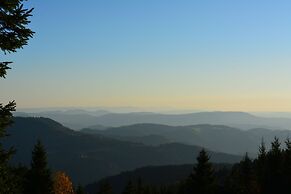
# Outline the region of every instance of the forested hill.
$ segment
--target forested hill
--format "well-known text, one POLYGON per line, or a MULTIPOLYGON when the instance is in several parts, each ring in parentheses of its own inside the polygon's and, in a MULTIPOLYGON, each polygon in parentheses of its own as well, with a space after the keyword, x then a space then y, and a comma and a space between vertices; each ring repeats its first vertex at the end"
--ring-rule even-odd
POLYGON ((278 137, 279 139, 284 140, 291 136, 291 130, 276 130, 260 128, 244 130, 223 125, 212 125, 206 124, 186 126, 172 126, 156 124, 137 124, 126 126, 109 128, 104 130, 84 129, 80 131, 85 133, 102 135, 113 138, 135 142, 139 142, 150 145, 157 145, 172 142, 177 142, 189 145, 196 145, 220 152, 241 155, 247 152, 255 157, 257 154, 257 150, 262 139, 266 142, 264 143, 269 144, 273 141, 274 137, 278 137))
MULTIPOLYGON (((139 168, 132 171, 123 172, 117 175, 108 177, 105 179, 98 182, 87 185, 86 189, 89 194, 95 194, 100 188, 104 182, 109 183, 113 189, 113 193, 117 194, 121 194, 125 188, 129 181, 136 182, 140 180, 143 185, 159 186, 173 184, 183 180, 190 175, 193 169, 194 164, 185 164, 183 165, 177 165, 155 166, 151 166, 139 168)), ((214 164, 216 171, 220 173, 220 177, 226 176, 228 172, 231 169, 232 165, 228 164, 214 164)))
MULTIPOLYGON (((26 118, 16 117, 12 126, 7 130, 10 136, 5 139, 4 143, 5 147, 13 146, 18 150, 12 161, 16 163, 23 163, 28 165, 30 162, 32 149, 38 138, 42 141, 46 148, 48 155, 49 164, 53 169, 64 170, 70 175, 75 183, 80 183, 85 184, 97 181, 101 178, 119 173, 126 170, 131 170, 140 167, 151 165, 159 165, 178 164, 193 163, 197 155, 201 148, 196 146, 185 145, 177 143, 165 144, 157 146, 148 146, 141 144, 122 141, 106 137, 100 135, 94 136, 71 130, 50 119, 44 118, 26 118)), ((210 152, 211 156, 213 162, 217 162, 230 163, 239 161, 242 157, 233 155, 220 153, 210 152)))

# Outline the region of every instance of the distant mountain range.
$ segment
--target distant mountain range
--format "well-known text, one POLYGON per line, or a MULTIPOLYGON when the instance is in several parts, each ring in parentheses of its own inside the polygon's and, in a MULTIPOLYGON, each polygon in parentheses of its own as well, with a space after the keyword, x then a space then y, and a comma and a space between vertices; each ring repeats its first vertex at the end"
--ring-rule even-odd
POLYGON ((291 130, 274 130, 259 128, 248 130, 241 130, 236 128, 220 125, 206 125, 178 126, 172 126, 152 124, 136 124, 128 126, 109 128, 105 130, 87 129, 80 130, 83 132, 89 134, 97 134, 117 139, 146 144, 147 145, 158 145, 166 143, 178 142, 189 145, 197 145, 208 148, 208 149, 221 152, 243 155, 247 152, 252 156, 256 155, 258 151, 258 148, 262 140, 268 145, 273 140, 275 136, 284 141, 289 137, 291 137, 291 130))
POLYGON ((77 130, 85 127, 92 126, 97 127, 96 120, 97 117, 107 114, 111 113, 109 112, 104 110, 90 111, 81 110, 77 109, 79 110, 75 110, 55 111, 47 111, 30 113, 26 112, 15 112, 14 114, 15 116, 26 117, 43 117, 52 119, 70 128, 77 130))
POLYGON ((167 125, 174 126, 181 126, 202 124, 225 125, 242 129, 261 128, 286 129, 291 129, 291 119, 283 118, 267 118, 259 117, 252 115, 248 113, 240 112, 201 112, 199 113, 183 114, 173 115, 149 113, 137 113, 115 114, 109 114, 103 115, 97 118, 96 121, 99 125, 110 126, 115 127, 127 125, 131 125, 141 123, 150 123, 167 125))
MULTIPOLYGON (((13 124, 8 130, 9 135, 3 143, 5 147, 13 146, 18 150, 13 159, 14 163, 30 164, 31 154, 32 149, 38 138, 41 139, 46 148, 50 165, 53 169, 64 170, 70 175, 75 183, 80 183, 84 184, 96 181, 102 178, 119 173, 126 170, 132 170, 143 166, 194 163, 197 155, 202 147, 191 145, 186 145, 179 143, 169 143, 156 146, 149 146, 142 144, 123 141, 101 135, 91 135, 69 129, 58 123, 50 119, 44 118, 28 118, 16 117, 13 124)), ((239 161, 242 157, 223 153, 210 152, 212 162, 232 163, 239 161)))
POLYGON ((291 118, 268 118, 256 116, 248 113, 240 112, 204 112, 185 114, 163 114, 143 112, 125 113, 112 113, 103 110, 92 112, 93 111, 72 110, 70 111, 53 111, 33 113, 15 113, 16 116, 30 116, 45 117, 53 119, 68 127, 75 129, 88 128, 99 128, 116 127, 144 123, 149 123, 176 126, 181 126, 205 124, 222 125, 243 129, 259 128, 282 129, 291 129, 291 118))

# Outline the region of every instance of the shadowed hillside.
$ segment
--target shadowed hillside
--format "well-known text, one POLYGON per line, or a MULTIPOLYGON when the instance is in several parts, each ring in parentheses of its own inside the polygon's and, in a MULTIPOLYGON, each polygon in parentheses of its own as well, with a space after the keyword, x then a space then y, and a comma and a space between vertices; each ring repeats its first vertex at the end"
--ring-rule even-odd
POLYGON ((276 136, 283 140, 291 136, 291 130, 272 130, 260 128, 248 130, 246 131, 231 127, 220 125, 209 125, 177 126, 176 127, 172 126, 152 124, 137 124, 135 125, 125 126, 121 127, 109 128, 105 130, 83 129, 82 132, 90 134, 98 134, 113 138, 135 142, 139 142, 150 145, 158 145, 167 142, 177 142, 190 145, 196 145, 208 148, 208 149, 227 153, 243 155, 245 152, 249 152, 253 156, 257 154, 257 149, 262 139, 263 138, 266 143, 270 143, 273 139, 276 136), (154 136, 151 142, 148 138, 154 136))
MULTIPOLYGON (((93 194, 100 189, 100 185, 104 182, 102 181, 107 181, 112 186, 114 193, 118 194, 122 192, 125 188, 126 184, 130 181, 136 181, 140 179, 144 185, 150 185, 154 186, 174 184, 186 178, 192 170, 194 165, 190 164, 184 165, 179 165, 157 166, 150 166, 137 169, 131 171, 123 172, 117 175, 105 178, 105 179, 95 183, 89 184, 86 188, 89 194, 93 194)), ((231 170, 232 165, 222 164, 215 164, 215 169, 221 172, 225 169, 231 170)))
MULTIPOLYGON (((60 124, 50 119, 44 118, 27 118, 15 117, 13 126, 8 129, 9 136, 3 144, 7 147, 13 145, 18 150, 12 161, 16 163, 20 162, 26 164, 30 164, 31 151, 37 139, 41 139, 47 150, 49 162, 52 168, 66 171, 72 178, 74 182, 88 183, 98 180, 103 177, 115 174, 125 170, 129 170, 144 166, 151 165, 182 164, 192 162, 201 148, 196 146, 183 145, 178 143, 164 144, 156 147, 122 141, 102 136, 90 135, 74 131, 64 127, 60 124)), ((211 152, 213 161, 218 162, 227 162, 231 163, 237 161, 242 157, 225 154, 211 152)))

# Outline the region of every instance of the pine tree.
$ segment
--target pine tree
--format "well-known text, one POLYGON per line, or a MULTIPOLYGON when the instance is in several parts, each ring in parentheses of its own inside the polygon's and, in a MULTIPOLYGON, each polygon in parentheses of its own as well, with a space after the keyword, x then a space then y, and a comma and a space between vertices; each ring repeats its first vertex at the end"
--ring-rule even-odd
POLYGON ((259 148, 259 152, 258 157, 259 160, 266 160, 267 153, 265 144, 264 139, 262 139, 261 144, 259 148))
POLYGON ((271 148, 270 153, 271 154, 275 156, 279 156, 281 155, 281 151, 282 151, 280 147, 281 147, 281 144, 278 138, 276 136, 271 144, 271 148))
POLYGON ((266 182, 266 194, 279 193, 281 193, 282 185, 283 180, 282 173, 283 156, 281 148, 281 144, 278 138, 276 136, 271 144, 271 148, 267 155, 267 159, 266 182))
POLYGON ((246 194, 254 194, 258 193, 258 187, 256 183, 256 178, 252 161, 250 159, 248 156, 247 152, 244 158, 240 163, 239 165, 240 167, 239 173, 239 177, 238 181, 241 186, 239 190, 239 193, 246 194))
MULTIPOLYGON (((32 37, 33 33, 27 26, 30 22, 28 19, 31 15, 32 9, 29 10, 24 8, 23 3, 24 0, 0 0, 0 50, 5 53, 16 52, 20 48, 27 44, 28 39, 32 37)), ((14 152, 14 149, 5 150, 0 141, 0 193, 10 194, 11 193, 15 193, 14 187, 15 188, 13 175, 11 173, 8 166, 8 162, 11 156, 14 152)), ((5 129, 12 123, 12 113, 10 112, 15 111, 16 104, 13 100, 6 105, 0 104, 0 139, 7 136, 5 129)), ((0 78, 5 78, 8 69, 10 69, 9 65, 13 62, 0 62, 0 78)))
MULTIPOLYGON (((10 148, 9 150, 5 150, 2 146, 1 142, 0 144, 0 193, 5 193, 9 194, 15 192, 14 178, 12 173, 9 167, 8 162, 14 152, 14 148, 10 148)), ((8 126, 12 123, 12 115, 11 111, 15 111, 15 104, 16 103, 12 102, 7 105, 3 106, 4 105, 0 104, 0 138, 3 138, 7 136, 5 129, 8 126)))
POLYGON ((47 158, 45 149, 41 142, 38 140, 32 152, 32 156, 31 167, 30 171, 29 171, 27 179, 28 179, 28 183, 26 189, 26 193, 29 194, 52 194, 53 192, 53 183, 50 170, 49 169, 47 165, 47 158))
POLYGON ((253 165, 253 163, 248 156, 248 154, 246 154, 242 160, 237 164, 233 165, 232 169, 225 186, 228 191, 228 193, 243 194, 251 194, 258 193, 259 191, 257 186, 256 185, 256 176, 255 172, 253 165))
POLYGON ((214 192, 215 186, 214 182, 215 182, 214 174, 214 170, 211 163, 209 162, 210 158, 204 149, 201 150, 197 158, 197 162, 198 162, 194 168, 192 173, 190 176, 190 187, 191 192, 194 192, 198 194, 210 194, 214 192))
POLYGON ((290 185, 291 175, 291 142, 289 138, 287 138, 285 142, 285 145, 286 147, 284 151, 284 155, 283 169, 283 175, 284 183, 283 181, 284 192, 286 193, 290 193, 291 191, 290 185))
MULTIPOLYGON (((25 9, 23 3, 26 0, 1 0, 0 3, 0 49, 5 53, 17 52, 17 49, 21 48, 28 43, 29 38, 31 38, 34 32, 26 26, 30 23, 29 18, 33 9, 25 9)), ((0 62, 0 76, 5 78, 7 71, 10 67, 8 65, 13 62, 0 62)))
POLYGON ((267 152, 264 141, 262 138, 261 144, 259 148, 259 153, 257 159, 255 161, 256 172, 257 176, 258 186, 261 193, 265 193, 265 189, 267 182, 266 178, 267 162, 267 152))

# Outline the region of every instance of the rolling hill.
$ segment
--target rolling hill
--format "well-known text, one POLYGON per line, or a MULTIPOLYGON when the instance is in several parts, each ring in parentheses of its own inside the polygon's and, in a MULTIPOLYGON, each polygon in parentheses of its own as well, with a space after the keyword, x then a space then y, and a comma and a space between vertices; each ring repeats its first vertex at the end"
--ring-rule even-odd
POLYGON ((66 110, 64 111, 46 111, 29 113, 27 112, 16 112, 15 111, 14 116, 25 117, 43 117, 52 119, 70 128, 77 130, 86 127, 90 126, 94 126, 97 127, 96 124, 96 118, 99 116, 106 115, 104 114, 109 114, 110 112, 103 110, 95 111, 75 110, 66 110))
POLYGON ((236 128, 244 129, 259 128, 282 129, 291 129, 291 118, 274 118, 268 117, 268 118, 256 116, 245 112, 203 112, 184 114, 162 114, 146 112, 120 113, 112 113, 102 110, 93 112, 89 111, 76 110, 74 111, 70 111, 51 111, 32 113, 15 113, 16 116, 34 116, 50 118, 59 122, 66 126, 76 130, 83 128, 99 128, 116 127, 144 123, 149 123, 173 126, 181 126, 205 124, 218 125, 224 125, 236 128))
POLYGON ((203 125, 181 126, 172 126, 153 124, 136 124, 134 125, 110 128, 105 130, 83 129, 82 132, 90 134, 98 134, 117 139, 143 143, 149 145, 157 145, 165 143, 177 142, 189 145, 198 145, 216 151, 242 155, 247 152, 254 156, 257 152, 262 139, 268 144, 273 140, 275 136, 279 138, 283 141, 291 135, 291 130, 274 130, 259 128, 248 130, 246 131, 231 127, 220 125, 209 125, 205 124, 203 125), (155 137, 149 142, 150 137, 155 137))
POLYGON ((166 125, 175 126, 182 126, 203 124, 222 125, 243 129, 260 128, 285 129, 291 129, 291 119, 285 118, 267 118, 255 116, 251 114, 243 112, 198 112, 200 113, 180 114, 167 114, 145 113, 138 113, 108 114, 100 116, 95 120, 96 124, 107 126, 117 127, 120 126, 137 124, 144 123, 149 123, 166 125))
MULTIPOLYGON (((17 117, 14 119, 15 123, 7 130, 10 136, 5 139, 4 143, 5 147, 13 146, 17 149, 17 153, 13 158, 14 163, 21 163, 29 165, 33 146, 38 139, 41 139, 47 150, 49 162, 50 166, 54 169, 63 170, 67 172, 72 178, 75 183, 80 183, 84 184, 96 181, 104 177, 116 174, 126 170, 131 170, 139 167, 151 165, 183 164, 194 162, 197 155, 201 148, 197 146, 186 145, 178 143, 163 144, 158 146, 148 146, 141 144, 122 141, 100 135, 92 135, 86 134, 69 129, 50 119, 44 118, 25 118, 17 117)), ((213 162, 218 162, 229 163, 236 162, 242 158, 234 155, 212 152, 210 152, 213 162)))

